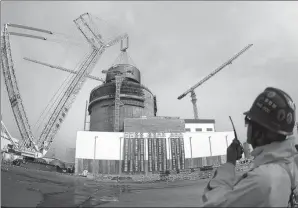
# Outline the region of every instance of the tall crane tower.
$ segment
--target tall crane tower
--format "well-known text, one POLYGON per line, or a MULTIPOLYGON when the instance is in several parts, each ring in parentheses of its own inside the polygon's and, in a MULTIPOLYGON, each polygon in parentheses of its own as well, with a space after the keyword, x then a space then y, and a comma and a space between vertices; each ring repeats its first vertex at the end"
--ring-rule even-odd
MULTIPOLYGON (((120 98, 121 91, 121 87, 124 80, 125 80, 125 76, 129 73, 133 73, 132 72, 131 70, 127 70, 123 72, 119 71, 113 71, 113 72, 115 75, 115 94, 114 113, 114 132, 119 132, 120 128, 120 106, 123 105, 120 98)), ((124 44, 124 39, 121 41, 121 45, 120 50, 122 54, 122 56, 120 54, 119 59, 124 56, 123 54, 125 54, 129 46, 129 41, 128 36, 125 40, 126 40, 126 44, 124 44)), ((101 71, 104 73, 108 73, 109 72, 105 70, 101 71)))
MULTIPOLYGON (((8 32, 8 26, 16 26, 11 24, 5 24, 3 35, 1 39, 2 68, 9 97, 16 121, 22 137, 23 144, 20 145, 18 150, 24 155, 34 157, 41 157, 45 155, 49 148, 56 134, 67 115, 71 106, 84 83, 103 53, 108 47, 112 46, 128 36, 127 34, 121 35, 110 41, 106 42, 101 38, 101 35, 95 32, 89 22, 90 16, 87 12, 79 16, 74 22, 92 48, 86 59, 82 63, 67 87, 62 97, 53 109, 54 109, 44 127, 38 139, 37 143, 35 143, 22 102, 18 88, 13 62, 9 38, 9 34, 45 40, 48 39, 38 36, 17 33, 13 34, 8 32)), ((49 34, 53 34, 52 32, 40 29, 24 26, 17 25, 16 27, 24 29, 32 30, 49 34)))
MULTIPOLYGON (((22 139, 19 143, 20 143, 19 149, 23 150, 26 149, 34 152, 39 150, 37 146, 34 141, 33 135, 27 118, 18 86, 12 57, 9 37, 8 26, 15 27, 13 26, 19 27, 12 24, 5 24, 3 34, 1 38, 1 65, 8 94, 9 99, 15 119, 21 135, 22 139)), ((25 29, 37 31, 35 28, 23 27, 25 29)), ((38 31, 41 32, 47 33, 47 31, 38 31)), ((35 38, 32 35, 31 38, 35 38)), ((26 37, 30 37, 29 35, 26 37)))
POLYGON ((198 115, 197 102, 196 95, 194 91, 196 88, 200 86, 208 80, 215 75, 224 68, 229 65, 242 54, 250 48, 254 44, 249 44, 249 45, 242 49, 242 50, 227 61, 204 78, 188 90, 178 97, 179 101, 189 93, 191 93, 191 101, 193 105, 194 117, 196 119, 198 119, 198 115))

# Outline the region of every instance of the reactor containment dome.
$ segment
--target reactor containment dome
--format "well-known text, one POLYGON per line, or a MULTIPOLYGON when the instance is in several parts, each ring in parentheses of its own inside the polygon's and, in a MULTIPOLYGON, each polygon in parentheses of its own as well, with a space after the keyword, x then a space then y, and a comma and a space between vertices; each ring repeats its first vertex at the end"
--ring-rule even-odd
MULTIPOLYGON (((119 131, 124 132, 124 118, 139 118, 144 116, 149 117, 156 116, 157 111, 156 98, 150 90, 145 86, 141 84, 141 74, 139 69, 131 63, 125 63, 120 63, 114 64, 106 71, 106 76, 105 83, 91 90, 88 108, 88 112, 90 116, 90 131, 108 132, 112 132, 114 128, 115 110, 115 93, 116 91, 115 72, 125 74, 120 90, 120 98, 123 105, 120 106, 120 122, 119 131), (129 70, 131 73, 124 73, 129 70)), ((121 56, 122 56, 121 60, 130 60, 127 58, 123 58, 123 56, 128 56, 127 51, 122 51, 121 56)))

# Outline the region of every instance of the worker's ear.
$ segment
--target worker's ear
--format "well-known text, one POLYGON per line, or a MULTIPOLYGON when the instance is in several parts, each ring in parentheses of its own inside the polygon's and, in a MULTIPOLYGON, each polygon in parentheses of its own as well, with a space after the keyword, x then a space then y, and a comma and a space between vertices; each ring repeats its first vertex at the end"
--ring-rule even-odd
POLYGON ((255 126, 251 124, 248 127, 248 143, 252 145, 253 148, 255 148, 255 147, 264 145, 266 143, 265 138, 264 131, 263 133, 262 129, 258 128, 258 126, 255 126))
POLYGON ((271 143, 271 141, 268 141, 266 137, 264 132, 260 130, 256 130, 254 133, 254 135, 256 143, 257 146, 261 146, 271 143))

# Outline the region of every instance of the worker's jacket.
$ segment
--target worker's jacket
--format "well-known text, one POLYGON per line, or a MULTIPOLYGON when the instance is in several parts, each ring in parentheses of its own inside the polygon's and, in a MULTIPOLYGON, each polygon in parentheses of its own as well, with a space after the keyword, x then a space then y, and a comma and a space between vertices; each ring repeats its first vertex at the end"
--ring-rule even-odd
POLYGON ((235 166, 230 163, 226 163, 217 169, 213 177, 208 184, 202 197, 203 202, 202 206, 205 207, 287 207, 291 193, 291 187, 295 186, 298 176, 295 176, 298 174, 297 167, 294 161, 294 156, 297 156, 297 152, 295 148, 295 137, 291 137, 283 142, 276 142, 263 146, 255 148, 252 152, 252 154, 255 158, 252 164, 250 171, 243 173, 237 177, 235 171, 235 166))

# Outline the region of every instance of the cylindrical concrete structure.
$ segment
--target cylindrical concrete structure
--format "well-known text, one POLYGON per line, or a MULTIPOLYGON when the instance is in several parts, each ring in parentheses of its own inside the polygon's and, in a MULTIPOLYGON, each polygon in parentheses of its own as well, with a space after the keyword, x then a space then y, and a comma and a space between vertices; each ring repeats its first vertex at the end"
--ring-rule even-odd
MULTIPOLYGON (((127 79, 122 82, 120 93, 120 99, 123 104, 120 108, 120 131, 124 131, 124 118, 138 118, 144 116, 151 117, 155 115, 156 110, 156 103, 153 95, 149 89, 142 85, 134 81, 130 81, 130 79, 127 79)), ((93 89, 90 95, 90 100, 89 104, 88 109, 90 116, 90 131, 112 132, 114 125, 114 119, 115 87, 115 82, 111 81, 93 89)))
POLYGON ((113 66, 109 69, 107 74, 106 77, 106 82, 111 82, 109 81, 115 80, 115 72, 131 72, 126 74, 125 73, 125 78, 126 76, 127 80, 134 81, 134 82, 141 83, 141 75, 139 69, 132 65, 128 64, 119 64, 114 66, 113 66))

